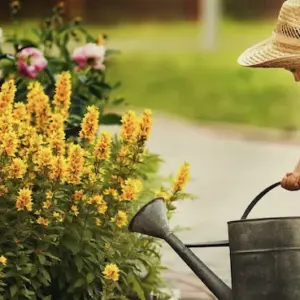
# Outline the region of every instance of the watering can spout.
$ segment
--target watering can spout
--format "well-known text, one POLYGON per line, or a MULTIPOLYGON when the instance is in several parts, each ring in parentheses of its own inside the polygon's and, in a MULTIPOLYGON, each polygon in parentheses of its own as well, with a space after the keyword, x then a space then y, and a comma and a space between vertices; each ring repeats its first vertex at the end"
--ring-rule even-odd
POLYGON ((165 240, 193 271, 219 300, 232 300, 232 293, 230 288, 216 275, 187 247, 172 233, 168 223, 168 221, 165 204, 163 198, 156 198, 141 208, 131 221, 129 225, 129 231, 139 233, 146 235, 159 238, 165 240))

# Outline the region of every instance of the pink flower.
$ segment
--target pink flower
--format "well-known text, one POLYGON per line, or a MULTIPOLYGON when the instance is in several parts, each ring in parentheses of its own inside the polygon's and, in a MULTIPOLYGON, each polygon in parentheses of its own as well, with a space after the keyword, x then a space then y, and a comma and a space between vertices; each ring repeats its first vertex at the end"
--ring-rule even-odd
POLYGON ((79 69, 83 69, 87 67, 87 66, 91 66, 93 69, 100 70, 104 70, 104 67, 105 68, 103 64, 105 55, 105 47, 102 45, 98 45, 94 43, 89 43, 85 45, 75 49, 72 56, 74 61, 78 64, 79 69))
POLYGON ((42 52, 36 48, 30 47, 22 50, 18 53, 17 58, 17 67, 19 72, 24 76, 34 79, 37 77, 38 73, 42 71, 47 65, 47 61, 42 52))

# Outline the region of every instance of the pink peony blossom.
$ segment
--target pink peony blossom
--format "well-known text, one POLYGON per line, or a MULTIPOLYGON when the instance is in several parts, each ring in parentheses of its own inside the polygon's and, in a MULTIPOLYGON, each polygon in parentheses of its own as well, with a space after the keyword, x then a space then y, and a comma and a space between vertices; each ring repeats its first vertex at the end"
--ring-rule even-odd
POLYGON ((83 69, 87 67, 87 66, 91 66, 93 69, 100 70, 104 70, 104 67, 105 68, 103 64, 105 55, 105 47, 102 45, 98 45, 94 43, 89 43, 85 45, 75 49, 72 56, 74 61, 78 64, 79 69, 83 69))
POLYGON ((17 58, 17 67, 19 72, 24 76, 34 79, 37 77, 38 73, 42 71, 47 65, 47 61, 43 54, 39 49, 31 47, 22 50, 18 53, 17 58))

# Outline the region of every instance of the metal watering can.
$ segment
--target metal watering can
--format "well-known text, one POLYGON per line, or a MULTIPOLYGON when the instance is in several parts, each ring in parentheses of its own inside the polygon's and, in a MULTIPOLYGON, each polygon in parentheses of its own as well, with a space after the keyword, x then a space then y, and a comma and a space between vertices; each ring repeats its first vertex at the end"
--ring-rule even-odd
POLYGON ((129 231, 135 232, 165 240, 178 254, 193 271, 219 300, 300 300, 300 217, 263 218, 259 219, 247 219, 248 215, 263 196, 281 184, 278 182, 270 186, 260 193, 248 206, 240 220, 228 222, 228 229, 229 241, 225 241, 192 245, 185 245, 172 233, 168 223, 164 198, 156 198, 141 208, 131 221, 129 225, 129 231), (227 247, 228 245, 230 250, 231 268, 232 290, 199 259, 189 248, 194 247, 227 247))

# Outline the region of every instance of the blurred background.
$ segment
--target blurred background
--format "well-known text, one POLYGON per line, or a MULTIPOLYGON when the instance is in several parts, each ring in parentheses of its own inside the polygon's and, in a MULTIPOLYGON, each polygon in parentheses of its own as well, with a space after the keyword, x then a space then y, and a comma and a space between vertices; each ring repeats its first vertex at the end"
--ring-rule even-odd
MULTIPOLYGON (((182 202, 173 220, 174 225, 187 226, 191 229, 180 233, 181 238, 188 242, 210 241, 227 238, 227 221, 239 218, 251 199, 267 186, 281 179, 285 172, 291 171, 299 157, 299 145, 290 145, 285 138, 270 142, 269 130, 279 130, 279 136, 295 137, 300 125, 300 86, 294 82, 292 74, 284 70, 248 69, 237 65, 237 58, 245 49, 270 36, 283 1, 278 0, 65 0, 65 6, 68 19, 80 16, 94 34, 108 34, 108 46, 122 51, 107 75, 121 80, 122 84, 118 92, 126 98, 130 104, 139 108, 150 108, 157 112, 154 116, 154 126, 149 148, 161 155, 165 161, 162 172, 166 174, 173 173, 185 159, 191 163, 192 179, 187 191, 199 196, 199 200, 194 202, 182 202), (253 135, 239 129, 248 127, 257 129, 253 135), (227 124, 232 130, 223 131, 227 124)), ((300 204, 297 193, 291 194, 280 189, 268 196, 253 213, 251 217, 258 216, 300 215, 300 204)), ((50 9, 56 4, 57 0, 23 0, 20 16, 25 25, 17 29, 25 35, 30 35, 30 28, 49 13, 50 9)), ((230 269, 228 249, 195 250, 209 266, 230 284, 230 269)), ((173 269, 181 273, 190 271, 173 252, 166 248, 165 263, 173 269)), ((4 33, 11 31, 9 1, 1 0, 0 23, 4 33)))
MULTIPOLYGON (((283 0, 111 0, 65 0, 66 15, 70 19, 80 15, 85 23, 89 25, 93 33, 104 33, 108 35, 109 46, 122 51, 112 71, 114 77, 120 78, 122 86, 119 92, 124 94, 130 103, 136 106, 147 107, 173 114, 198 122, 207 122, 216 121, 279 128, 289 131, 297 129, 300 124, 298 115, 299 107, 297 88, 291 79, 292 75, 281 70, 249 70, 238 66, 236 61, 241 52, 253 44, 270 35, 283 0)), ((31 26, 47 16, 57 0, 39 0, 23 0, 19 16, 24 22, 19 30, 29 35, 31 26), (28 27, 23 25, 28 23, 28 27)), ((8 0, 1 0, 0 20, 4 31, 9 31, 10 9, 8 0)))

